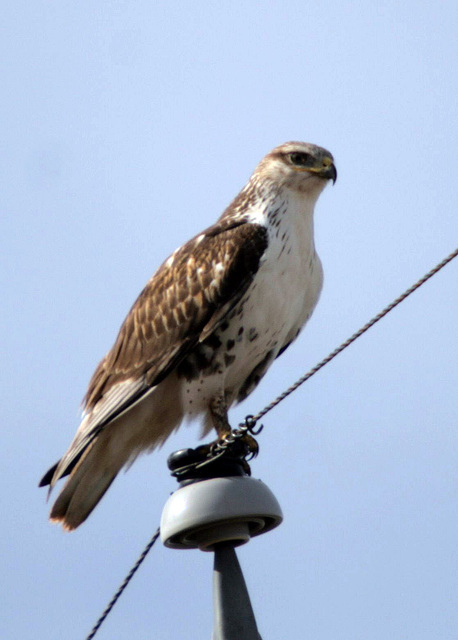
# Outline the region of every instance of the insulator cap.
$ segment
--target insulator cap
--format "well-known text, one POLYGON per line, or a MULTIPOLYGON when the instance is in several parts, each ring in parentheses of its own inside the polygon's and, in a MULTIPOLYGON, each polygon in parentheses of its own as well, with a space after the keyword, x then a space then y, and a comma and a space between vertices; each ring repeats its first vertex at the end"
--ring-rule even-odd
POLYGON ((217 543, 230 542, 234 547, 248 542, 251 537, 264 533, 276 527, 282 522, 283 516, 278 502, 272 492, 262 481, 246 476, 237 477, 218 477, 181 487, 168 500, 163 510, 161 521, 161 538, 164 545, 170 548, 183 549, 199 548, 204 551, 212 551, 217 543))

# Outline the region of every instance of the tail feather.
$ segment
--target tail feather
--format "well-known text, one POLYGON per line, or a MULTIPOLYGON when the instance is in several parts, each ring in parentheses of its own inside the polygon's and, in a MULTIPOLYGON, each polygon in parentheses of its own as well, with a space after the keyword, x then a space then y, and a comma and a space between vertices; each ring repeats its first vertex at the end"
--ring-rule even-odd
POLYGON ((107 465, 104 456, 97 455, 97 447, 93 448, 80 462, 65 485, 53 506, 50 515, 50 521, 62 524, 63 528, 68 531, 73 530, 86 520, 110 486, 122 466, 122 462, 115 465, 107 465))
POLYGON ((78 456, 72 458, 72 445, 62 460, 46 473, 40 483, 40 487, 48 484, 52 487, 60 477, 71 474, 51 510, 50 517, 51 521, 60 523, 68 531, 73 530, 86 520, 108 489, 122 467, 131 463, 141 452, 150 451, 161 445, 179 425, 183 417, 183 410, 176 376, 171 375, 158 386, 153 393, 111 422, 92 439, 83 450, 78 451, 78 456), (65 467, 65 458, 70 458, 70 463, 65 467))

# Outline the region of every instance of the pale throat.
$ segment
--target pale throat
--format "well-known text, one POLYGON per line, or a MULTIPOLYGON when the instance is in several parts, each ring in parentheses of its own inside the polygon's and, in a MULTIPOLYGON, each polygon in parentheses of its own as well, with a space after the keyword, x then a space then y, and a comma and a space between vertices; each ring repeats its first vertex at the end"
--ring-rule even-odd
POLYGON ((269 184, 257 185, 257 200, 249 208, 245 215, 247 220, 251 223, 258 224, 267 228, 271 237, 281 238, 285 232, 295 235, 298 243, 308 255, 315 252, 314 239, 314 206, 317 199, 314 194, 303 193, 287 187, 268 188, 269 184))

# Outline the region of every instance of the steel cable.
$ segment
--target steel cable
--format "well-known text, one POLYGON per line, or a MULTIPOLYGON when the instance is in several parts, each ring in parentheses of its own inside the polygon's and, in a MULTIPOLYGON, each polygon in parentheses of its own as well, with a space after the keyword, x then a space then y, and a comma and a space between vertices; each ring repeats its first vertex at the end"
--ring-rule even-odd
MULTIPOLYGON (((257 422, 320 370, 402 302, 450 262, 458 256, 458 248, 439 263, 364 325, 310 370, 254 416, 247 416, 244 422, 232 431, 228 439, 216 444, 212 453, 206 461, 195 465, 196 467, 206 465, 213 459, 222 456, 227 448, 246 433, 259 433, 261 427, 255 432, 254 429, 257 422)), ((160 535, 159 527, 118 589, 86 639, 92 640, 100 627, 112 609, 160 535)))

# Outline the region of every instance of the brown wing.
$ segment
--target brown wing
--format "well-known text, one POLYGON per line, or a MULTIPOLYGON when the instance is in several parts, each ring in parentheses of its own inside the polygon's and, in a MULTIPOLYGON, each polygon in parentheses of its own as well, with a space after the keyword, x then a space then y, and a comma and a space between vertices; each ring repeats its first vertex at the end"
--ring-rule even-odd
POLYGON ((138 297, 121 328, 114 346, 99 364, 90 382, 84 402, 86 415, 68 451, 59 463, 46 473, 39 485, 54 484, 61 477, 69 473, 103 428, 138 401, 173 370, 198 342, 206 338, 223 322, 225 317, 241 298, 251 283, 267 245, 267 232, 264 227, 240 221, 222 220, 191 240, 172 255, 158 270, 138 297))
MULTIPOLYGON (((251 282, 267 245, 267 233, 264 227, 244 222, 228 223, 221 221, 188 242, 161 266, 138 297, 121 328, 114 346, 101 362, 91 379, 85 400, 86 410, 91 410, 118 382, 143 379, 145 389, 158 384, 184 357, 200 339, 205 337, 220 324, 227 313, 241 298, 251 282)), ((134 400, 142 391, 140 387, 130 400, 134 400)))

